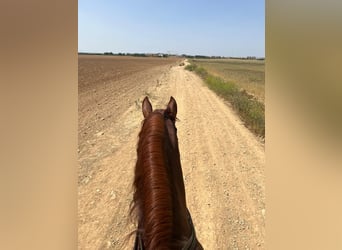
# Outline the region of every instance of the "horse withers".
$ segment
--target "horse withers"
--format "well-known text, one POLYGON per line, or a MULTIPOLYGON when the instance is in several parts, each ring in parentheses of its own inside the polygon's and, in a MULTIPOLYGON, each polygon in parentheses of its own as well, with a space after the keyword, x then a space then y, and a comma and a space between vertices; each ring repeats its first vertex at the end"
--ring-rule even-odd
POLYGON ((177 131, 175 124, 177 112, 177 103, 172 96, 165 110, 159 109, 153 111, 152 106, 148 98, 146 96, 142 103, 142 110, 144 118, 138 141, 137 150, 137 160, 135 168, 133 188, 134 188, 133 200, 131 206, 131 214, 134 213, 138 226, 135 232, 136 236, 134 245, 134 249, 194 249, 199 250, 203 248, 197 239, 191 217, 186 205, 186 198, 178 144, 177 131))

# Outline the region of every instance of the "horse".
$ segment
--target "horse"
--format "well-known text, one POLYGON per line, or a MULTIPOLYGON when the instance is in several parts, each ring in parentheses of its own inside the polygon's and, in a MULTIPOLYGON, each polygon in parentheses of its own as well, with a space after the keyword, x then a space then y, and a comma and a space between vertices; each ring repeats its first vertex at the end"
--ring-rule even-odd
POLYGON ((190 213, 186 205, 185 187, 184 184, 179 152, 176 123, 177 107, 176 100, 171 96, 168 104, 165 110, 160 109, 152 110, 152 106, 147 96, 142 103, 142 111, 144 118, 139 136, 137 147, 137 159, 135 167, 133 187, 134 190, 130 213, 137 223, 137 229, 131 233, 136 235, 133 249, 137 250, 148 249, 178 249, 203 250, 202 246, 196 237, 195 230, 190 213))

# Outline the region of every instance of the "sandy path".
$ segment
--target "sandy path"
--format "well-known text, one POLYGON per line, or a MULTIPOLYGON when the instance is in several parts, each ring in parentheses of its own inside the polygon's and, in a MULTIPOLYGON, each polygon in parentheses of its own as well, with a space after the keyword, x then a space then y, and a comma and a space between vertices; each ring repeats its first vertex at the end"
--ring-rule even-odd
MULTIPOLYGON (((154 107, 164 108, 169 99, 170 95, 174 96, 178 104, 178 116, 180 120, 177 124, 181 159, 185 182, 188 207, 192 215, 198 238, 205 249, 265 249, 265 157, 263 144, 248 131, 227 104, 210 91, 196 75, 179 66, 169 67, 164 66, 144 75, 150 84, 123 93, 131 100, 120 107, 120 103, 108 103, 105 110, 120 109, 116 117, 109 117, 99 131, 88 129, 87 135, 92 134, 88 139, 80 139, 79 154, 80 169, 79 188, 79 249, 131 249, 132 239, 125 241, 125 237, 133 228, 127 217, 128 208, 132 195, 131 183, 133 170, 136 158, 136 145, 142 119, 141 108, 141 101, 147 93, 154 107)), ((85 108, 85 117, 91 115, 85 108)))

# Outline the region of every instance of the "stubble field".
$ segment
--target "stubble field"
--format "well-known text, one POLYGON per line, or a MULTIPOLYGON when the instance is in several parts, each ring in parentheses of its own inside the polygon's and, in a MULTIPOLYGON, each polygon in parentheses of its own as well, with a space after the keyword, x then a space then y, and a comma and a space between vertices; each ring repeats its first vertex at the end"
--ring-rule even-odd
POLYGON ((200 66, 208 70, 209 73, 220 77, 226 81, 231 82, 246 90, 249 93, 253 95, 260 101, 265 104, 265 60, 253 60, 231 59, 197 59, 193 61, 200 66))

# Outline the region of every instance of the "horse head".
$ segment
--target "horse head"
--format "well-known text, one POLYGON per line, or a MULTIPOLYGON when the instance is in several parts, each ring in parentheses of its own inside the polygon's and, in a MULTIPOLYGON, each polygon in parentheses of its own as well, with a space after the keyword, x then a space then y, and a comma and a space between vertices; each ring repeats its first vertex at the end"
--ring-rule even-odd
POLYGON ((135 170, 133 206, 131 211, 135 210, 138 218, 138 227, 136 234, 135 249, 203 249, 196 237, 191 217, 186 205, 185 190, 179 152, 176 123, 177 117, 177 104, 175 99, 171 96, 166 108, 153 110, 152 105, 146 96, 142 103, 142 111, 144 118, 142 129, 139 135, 137 151, 138 156, 135 170))

